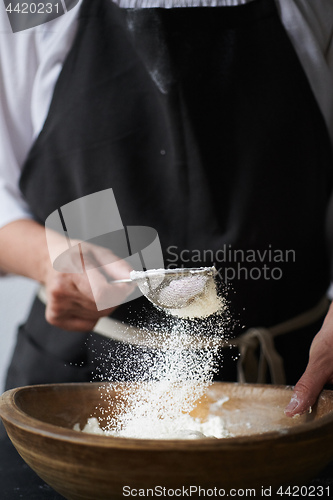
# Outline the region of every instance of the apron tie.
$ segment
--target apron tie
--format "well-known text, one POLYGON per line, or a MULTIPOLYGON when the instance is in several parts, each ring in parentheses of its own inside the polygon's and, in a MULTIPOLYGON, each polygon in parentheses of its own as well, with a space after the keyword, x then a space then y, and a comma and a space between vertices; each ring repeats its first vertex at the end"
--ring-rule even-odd
POLYGON ((267 364, 269 368, 273 384, 285 384, 285 377, 282 358, 275 349, 273 338, 268 328, 252 328, 248 330, 237 339, 237 345, 239 349, 240 357, 237 367, 238 378, 238 382, 245 383, 265 383, 266 378, 267 364), (260 349, 259 360, 256 354, 258 346, 260 349))
POLYGON ((267 367, 270 371, 271 380, 273 384, 285 384, 285 375, 282 357, 278 353, 275 348, 274 339, 277 336, 293 332, 309 325, 320 319, 327 312, 330 301, 325 295, 316 306, 305 312, 289 320, 269 328, 260 327, 256 328, 250 328, 246 332, 230 342, 231 345, 238 347, 240 355, 237 366, 238 382, 245 383, 265 383, 267 367), (255 353, 260 347, 259 359, 255 353))
MULTIPOLYGON (((221 338, 219 342, 219 348, 226 348, 233 346, 238 348, 240 355, 237 366, 238 382, 245 383, 265 383, 267 368, 269 368, 272 384, 285 385, 285 374, 282 358, 275 349, 274 340, 276 336, 292 332, 309 325, 320 319, 327 312, 330 302, 325 295, 315 307, 289 320, 269 328, 261 327, 251 328, 237 338, 230 340, 221 338), (259 359, 256 352, 260 348, 259 359)), ((154 349, 165 349, 165 333, 161 336, 158 332, 148 331, 131 325, 127 325, 110 317, 103 317, 98 320, 92 332, 94 332, 117 341, 138 346, 148 347, 154 349)), ((183 340, 182 349, 199 349, 208 347, 211 341, 203 335, 187 335, 183 340)), ((40 287, 37 297, 46 305, 47 301, 45 287, 40 287)), ((211 345, 216 346, 215 340, 211 345)))

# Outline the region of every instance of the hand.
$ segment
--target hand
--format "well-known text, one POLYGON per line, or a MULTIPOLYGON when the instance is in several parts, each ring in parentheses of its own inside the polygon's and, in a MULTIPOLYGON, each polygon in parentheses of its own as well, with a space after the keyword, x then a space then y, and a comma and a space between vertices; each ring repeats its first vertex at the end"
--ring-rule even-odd
POLYGON ((307 412, 316 401, 325 384, 333 384, 333 306, 331 306, 321 329, 314 338, 311 345, 308 364, 304 373, 295 386, 291 400, 285 410, 285 414, 290 417, 307 412))
POLYGON ((83 249, 82 255, 74 249, 79 242, 72 240, 73 251, 68 253, 62 261, 60 272, 53 269, 52 262, 69 248, 65 237, 53 231, 46 242, 45 228, 33 220, 23 219, 12 222, 0 229, 0 268, 6 272, 21 275, 35 280, 45 285, 48 302, 46 313, 46 318, 51 324, 67 330, 90 331, 100 317, 108 315, 115 310, 115 305, 120 303, 133 292, 134 284, 109 284, 110 280, 128 278, 131 268, 126 262, 118 258, 107 249, 84 243, 80 244, 83 249), (93 276, 91 280, 94 290, 94 296, 86 273, 82 272, 82 256, 85 268, 93 276), (108 305, 102 310, 97 309, 96 302, 103 305, 103 301, 108 305))
POLYGON ((107 249, 86 243, 74 245, 61 265, 63 271, 73 270, 74 272, 60 272, 50 268, 46 276, 45 283, 47 297, 46 318, 50 324, 68 330, 91 331, 100 317, 109 315, 131 294, 136 285, 131 284, 113 284, 109 282, 117 279, 128 278, 132 269, 125 261, 120 259, 107 249), (82 264, 84 269, 82 273, 82 264))

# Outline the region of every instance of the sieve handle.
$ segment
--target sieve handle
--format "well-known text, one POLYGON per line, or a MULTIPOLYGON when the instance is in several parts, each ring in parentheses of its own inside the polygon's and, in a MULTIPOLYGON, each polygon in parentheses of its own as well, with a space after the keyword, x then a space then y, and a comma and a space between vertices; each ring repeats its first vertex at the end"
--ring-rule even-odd
POLYGON ((133 280, 129 278, 127 279, 112 280, 108 281, 110 284, 127 283, 133 283, 133 280))

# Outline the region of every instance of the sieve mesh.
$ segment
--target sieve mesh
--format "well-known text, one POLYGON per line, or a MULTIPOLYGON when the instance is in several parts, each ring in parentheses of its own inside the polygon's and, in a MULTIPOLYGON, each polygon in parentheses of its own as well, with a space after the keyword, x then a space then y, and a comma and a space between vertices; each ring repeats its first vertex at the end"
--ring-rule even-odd
POLYGON ((212 289, 212 283, 215 289, 214 277, 216 273, 215 267, 205 267, 201 268, 193 268, 183 269, 185 268, 170 270, 162 269, 143 271, 132 271, 130 275, 131 280, 135 281, 143 294, 155 305, 164 309, 171 309, 176 310, 186 308, 194 301, 205 295, 206 291, 212 289))

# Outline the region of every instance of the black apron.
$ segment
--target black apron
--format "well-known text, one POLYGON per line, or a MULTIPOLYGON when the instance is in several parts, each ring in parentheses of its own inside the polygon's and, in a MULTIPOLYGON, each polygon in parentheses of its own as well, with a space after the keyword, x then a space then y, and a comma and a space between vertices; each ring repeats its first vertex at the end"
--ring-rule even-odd
MULTIPOLYGON (((238 325, 233 331, 236 336, 243 327, 275 325, 312 307, 327 290, 330 275, 325 233, 325 222, 331 187, 332 154, 326 126, 301 65, 282 25, 273 0, 258 0, 235 7, 121 9, 109 0, 85 0, 81 8, 78 33, 58 79, 47 119, 26 160, 20 182, 21 189, 37 220, 43 224, 49 214, 68 202, 106 188, 113 188, 124 225, 151 226, 157 230, 163 247, 165 265, 182 266, 186 257, 186 267, 215 264, 222 276, 226 269, 234 269, 235 277, 228 288, 228 298, 238 325), (217 261, 223 248, 227 259, 217 261), (245 258, 255 251, 255 261, 245 258), (267 274, 277 267, 275 275, 267 274)), ((37 300, 26 325, 22 326, 6 386, 30 383, 90 379, 104 368, 94 358, 91 342, 98 353, 118 351, 127 359, 127 348, 112 341, 102 341, 91 335, 62 331, 46 324, 42 306, 37 300)), ((288 357, 287 383, 294 383, 305 368, 310 342, 320 325, 315 326, 279 343, 280 353, 288 357)), ((143 298, 120 307, 114 317, 131 322, 148 302, 143 298)), ((231 352, 225 354, 219 378, 234 380, 235 368, 231 352)), ((113 373, 116 378, 122 378, 121 367, 113 373)), ((141 356, 139 348, 133 370, 141 356)))

